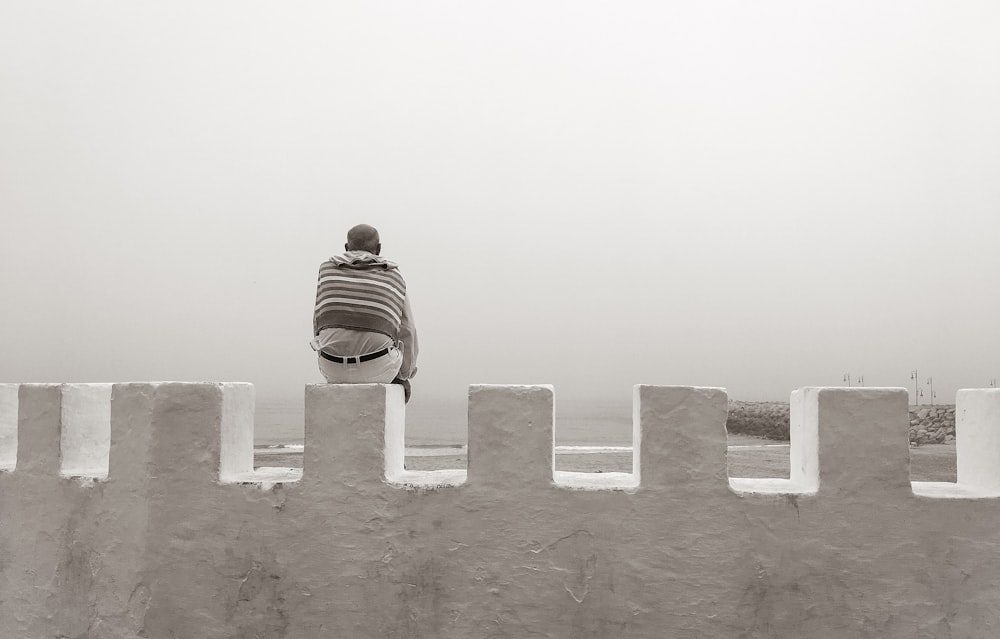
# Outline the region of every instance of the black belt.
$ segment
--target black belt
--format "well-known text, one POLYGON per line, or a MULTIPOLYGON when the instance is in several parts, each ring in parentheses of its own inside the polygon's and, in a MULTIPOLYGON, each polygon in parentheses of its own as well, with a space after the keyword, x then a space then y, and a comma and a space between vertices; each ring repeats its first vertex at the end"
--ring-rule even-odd
POLYGON ((338 363, 357 363, 369 361, 383 356, 389 353, 390 349, 388 347, 378 351, 364 355, 356 356, 340 357, 338 356, 330 355, 320 350, 319 355, 323 358, 338 363))

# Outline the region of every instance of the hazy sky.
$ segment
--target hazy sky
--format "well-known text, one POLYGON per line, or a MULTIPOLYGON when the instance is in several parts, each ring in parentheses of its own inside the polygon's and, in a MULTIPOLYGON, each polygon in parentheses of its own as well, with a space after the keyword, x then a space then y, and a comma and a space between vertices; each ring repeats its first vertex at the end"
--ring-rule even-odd
POLYGON ((847 371, 870 386, 912 386, 910 370, 933 376, 939 401, 953 401, 956 388, 985 386, 1000 375, 1000 5, 994 2, 742 2, 188 2, 0 2, 0 382, 54 381, 215 380, 255 382, 260 396, 301 395, 303 384, 321 382, 309 342, 317 266, 343 246, 345 229, 362 221, 380 228, 384 255, 399 262, 409 285, 422 350, 414 389, 422 399, 462 400, 470 383, 553 383, 560 398, 629 398, 633 383, 724 386, 739 399, 784 399, 799 385, 839 385, 847 371))

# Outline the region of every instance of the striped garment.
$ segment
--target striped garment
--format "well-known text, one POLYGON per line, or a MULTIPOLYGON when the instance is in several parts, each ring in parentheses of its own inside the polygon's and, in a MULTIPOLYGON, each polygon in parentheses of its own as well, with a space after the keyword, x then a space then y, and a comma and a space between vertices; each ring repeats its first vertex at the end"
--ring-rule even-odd
POLYGON ((351 251, 343 255, 335 256, 322 264, 319 271, 314 320, 314 336, 325 328, 338 327, 384 333, 396 341, 402 319, 406 289, 406 284, 396 265, 373 254, 362 251, 351 251))

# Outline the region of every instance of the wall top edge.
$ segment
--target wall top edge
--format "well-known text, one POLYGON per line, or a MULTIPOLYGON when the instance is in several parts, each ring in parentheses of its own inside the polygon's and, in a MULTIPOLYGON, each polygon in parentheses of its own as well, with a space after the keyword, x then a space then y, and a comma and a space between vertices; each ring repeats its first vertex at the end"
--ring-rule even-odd
POLYGON ((807 386, 795 390, 801 391, 838 392, 862 393, 866 392, 883 393, 889 392, 898 393, 908 393, 908 389, 901 387, 854 387, 832 386, 807 386))
POLYGON ((155 387, 166 386, 209 386, 222 388, 227 387, 251 387, 254 385, 249 382, 222 382, 200 381, 151 381, 137 382, 134 381, 130 382, 116 382, 112 386, 151 386, 155 387))
POLYGON ((253 386, 253 382, 202 382, 180 381, 146 381, 136 382, 131 382, 20 382, 0 383, 0 386, 116 386, 130 384, 143 384, 149 386, 160 386, 164 384, 173 384, 193 386, 211 385, 212 386, 253 386))
POLYGON ((377 383, 367 383, 345 384, 317 383, 310 384, 306 384, 304 388, 310 389, 332 387, 384 387, 391 386, 391 384, 377 383))
POLYGON ((150 386, 173 385, 179 385, 196 386, 200 385, 221 386, 253 386, 252 382, 225 382, 203 381, 127 381, 125 382, 69 382, 17 383, 0 383, 0 387, 16 387, 20 386, 31 387, 106 387, 132 385, 145 385, 150 386))
POLYGON ((478 383, 476 384, 469 384, 469 390, 490 389, 544 389, 554 393, 554 385, 550 384, 486 384, 478 383))
POLYGON ((722 392, 728 394, 726 387, 704 386, 678 385, 667 385, 645 384, 635 384, 632 388, 636 390, 646 388, 661 388, 692 391, 703 391, 722 392))

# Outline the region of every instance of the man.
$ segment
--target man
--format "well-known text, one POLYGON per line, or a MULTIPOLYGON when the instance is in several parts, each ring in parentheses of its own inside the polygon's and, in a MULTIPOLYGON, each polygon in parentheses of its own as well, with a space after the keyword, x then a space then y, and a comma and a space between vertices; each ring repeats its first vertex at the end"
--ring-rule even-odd
POLYGON ((314 338, 310 344, 318 354, 319 368, 328 383, 398 383, 404 387, 406 402, 410 397, 410 379, 415 375, 418 346, 406 284, 395 263, 380 257, 381 247, 378 230, 362 223, 348 230, 344 254, 332 257, 320 266, 314 314, 314 338))

